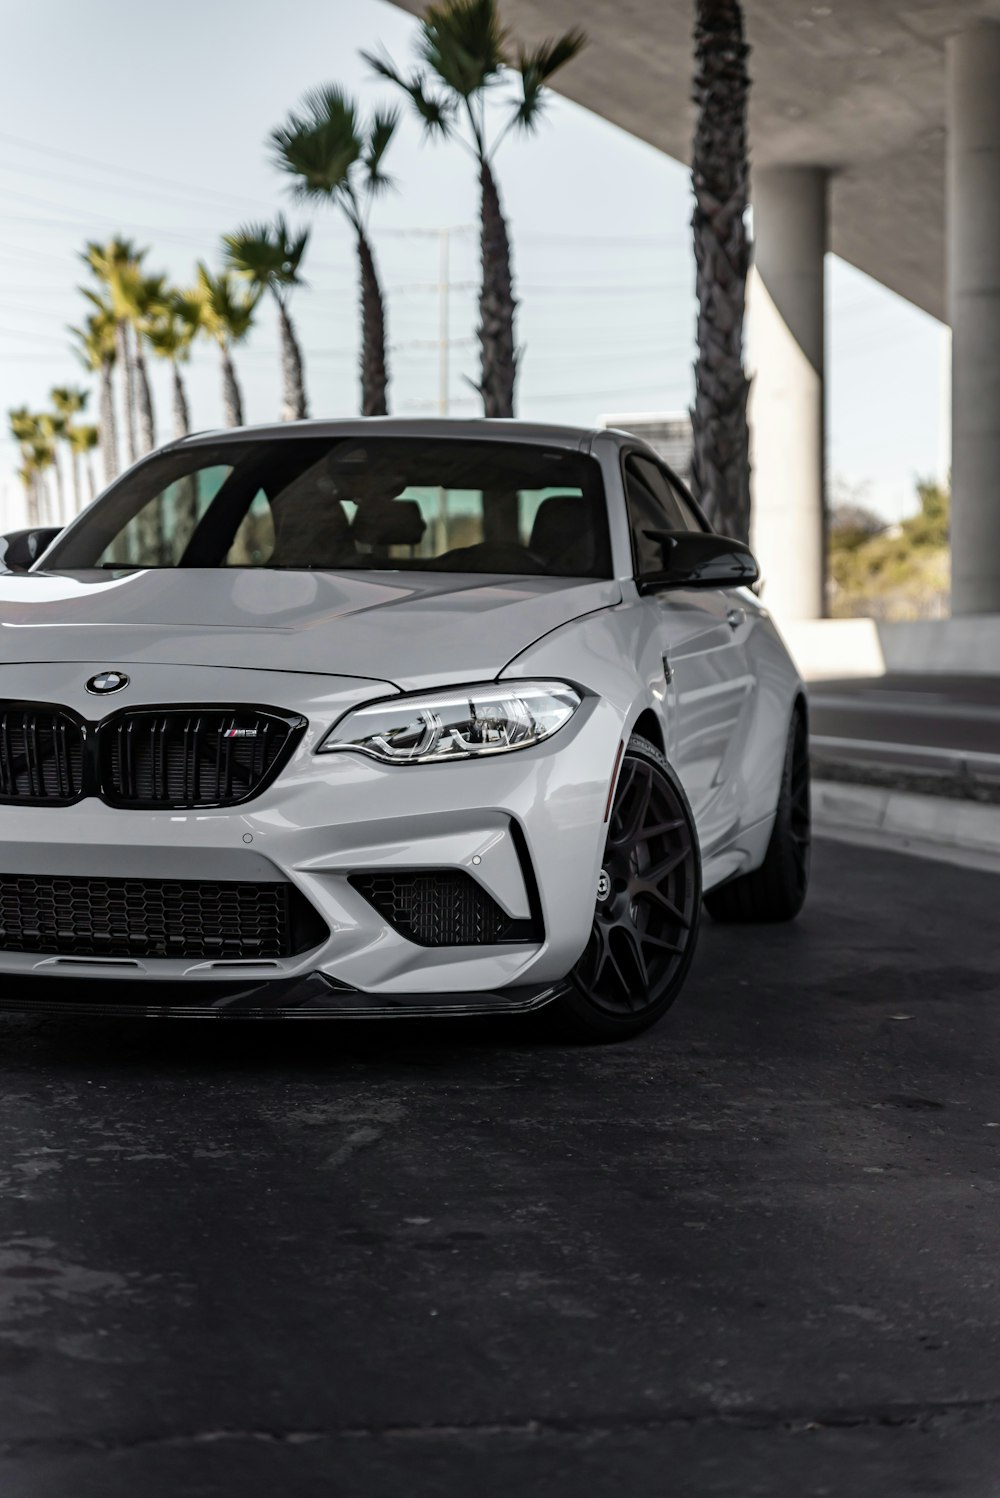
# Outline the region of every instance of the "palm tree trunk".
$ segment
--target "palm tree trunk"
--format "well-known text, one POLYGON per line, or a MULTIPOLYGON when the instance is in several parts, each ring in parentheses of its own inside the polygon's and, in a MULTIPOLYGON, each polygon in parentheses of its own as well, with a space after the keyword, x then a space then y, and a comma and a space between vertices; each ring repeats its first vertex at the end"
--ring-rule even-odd
POLYGON ((691 163, 695 201, 693 222, 698 304, 692 475, 694 491, 716 529, 747 541, 750 521, 750 477, 747 408, 749 385, 743 366, 743 325, 750 254, 745 221, 748 197, 746 117, 749 83, 740 0, 697 0, 695 35, 697 66, 694 95, 699 111, 691 163))
POLYGON ((223 398, 226 426, 244 426, 242 396, 229 350, 225 345, 220 345, 222 369, 223 398))
POLYGON ((80 511, 82 507, 80 457, 79 452, 75 447, 71 447, 72 509, 72 514, 69 518, 75 517, 80 511))
POLYGON ((362 416, 378 416, 387 414, 387 391, 388 375, 386 365, 384 300, 373 253, 367 237, 358 229, 358 247, 362 308, 362 351, 361 366, 362 416))
POLYGON ((40 523, 41 514, 40 505, 40 475, 36 472, 31 474, 26 490, 27 507, 27 522, 29 527, 37 527, 40 523))
POLYGON ((278 308, 283 384, 282 420, 296 420, 306 418, 308 414, 302 355, 291 321, 281 300, 276 296, 278 308))
POLYGON ((119 470, 117 433, 115 414, 112 363, 109 359, 102 362, 100 374, 99 417, 100 443, 105 484, 109 484, 116 477, 119 470))
POLYGON ((141 335, 135 331, 134 373, 137 399, 142 453, 149 453, 155 446, 155 427, 151 393, 146 366, 141 344, 141 335))
POLYGON ((177 439, 187 435, 190 430, 190 419, 188 403, 185 389, 180 370, 176 362, 172 362, 174 434, 177 439))
POLYGON ((62 526, 66 524, 64 481, 58 449, 54 443, 52 465, 55 483, 55 501, 52 513, 52 524, 62 526))
POLYGON ((92 460, 88 457, 86 465, 87 487, 87 503, 94 501, 96 491, 94 470, 92 460))
POLYGON ((129 466, 135 462, 137 454, 133 371, 127 323, 119 321, 116 326, 117 361, 122 372, 126 461, 129 466))
POLYGON ((479 387, 486 417, 513 418, 517 357, 514 342, 514 316, 516 305, 513 295, 509 237, 496 184, 487 161, 481 161, 481 251, 482 279, 480 297, 480 322, 478 333, 481 349, 481 379, 479 387))

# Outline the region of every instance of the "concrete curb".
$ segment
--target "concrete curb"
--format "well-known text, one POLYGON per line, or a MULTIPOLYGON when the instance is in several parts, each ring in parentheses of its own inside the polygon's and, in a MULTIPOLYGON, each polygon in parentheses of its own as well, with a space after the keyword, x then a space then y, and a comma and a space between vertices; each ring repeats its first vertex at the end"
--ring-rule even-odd
POLYGON ((1000 806, 866 785, 820 780, 813 781, 813 823, 817 836, 868 846, 883 848, 992 872, 1000 872, 1000 806))

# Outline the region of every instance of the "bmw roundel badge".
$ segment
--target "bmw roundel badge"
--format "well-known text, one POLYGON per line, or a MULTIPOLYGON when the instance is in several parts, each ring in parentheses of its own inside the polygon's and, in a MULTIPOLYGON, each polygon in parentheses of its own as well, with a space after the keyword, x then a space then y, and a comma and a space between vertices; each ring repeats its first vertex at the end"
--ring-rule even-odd
POLYGON ((86 684, 86 689, 88 693, 103 695, 120 691, 129 684, 129 677, 124 673, 112 670, 102 672, 89 679, 86 684))

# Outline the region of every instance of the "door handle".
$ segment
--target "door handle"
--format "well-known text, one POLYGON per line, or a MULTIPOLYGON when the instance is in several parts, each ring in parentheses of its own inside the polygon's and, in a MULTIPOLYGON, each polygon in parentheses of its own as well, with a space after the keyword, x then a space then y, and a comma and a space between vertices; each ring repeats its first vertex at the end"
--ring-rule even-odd
POLYGON ((733 631, 737 630, 745 622, 746 616, 746 610, 740 607, 730 607, 727 611, 726 618, 726 622, 733 631))

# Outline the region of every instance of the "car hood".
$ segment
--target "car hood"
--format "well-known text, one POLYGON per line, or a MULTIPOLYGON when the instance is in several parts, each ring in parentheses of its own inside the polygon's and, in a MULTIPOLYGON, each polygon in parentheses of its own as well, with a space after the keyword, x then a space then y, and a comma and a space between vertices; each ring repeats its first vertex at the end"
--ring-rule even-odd
POLYGON ((0 664, 71 660, 107 669, 137 663, 252 668, 371 678, 409 689, 462 679, 490 678, 537 639, 577 617, 619 603, 622 594, 616 582, 551 578, 418 573, 326 573, 302 571, 163 569, 112 575, 105 573, 0 575, 0 664))

